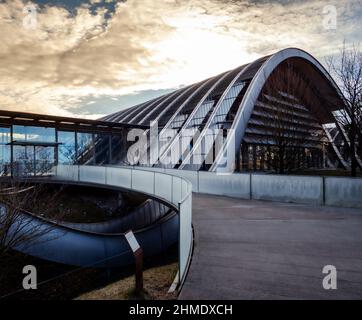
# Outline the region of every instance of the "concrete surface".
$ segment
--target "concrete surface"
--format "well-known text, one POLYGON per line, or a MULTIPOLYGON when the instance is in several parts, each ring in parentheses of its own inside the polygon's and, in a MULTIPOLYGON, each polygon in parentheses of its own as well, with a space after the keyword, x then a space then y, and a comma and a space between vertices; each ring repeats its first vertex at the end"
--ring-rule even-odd
POLYGON ((362 208, 362 179, 358 178, 329 177, 325 177, 325 201, 326 205, 346 207, 351 207, 362 208))
POLYGON ((254 174, 252 177, 252 198, 256 200, 265 200, 306 204, 321 205, 323 204, 323 177, 299 176, 273 175, 260 175, 254 174))
POLYGON ((180 295, 180 299, 362 299, 362 210, 313 206, 239 199, 193 194, 193 216, 195 232, 195 248, 189 272, 180 295), (321 270, 326 265, 334 265, 337 269, 337 290, 325 290, 322 286, 324 275, 321 270))
POLYGON ((198 171, 198 192, 201 193, 206 194, 231 196, 232 197, 244 199, 250 199, 250 174, 231 174, 226 175, 218 174, 211 172, 198 171))

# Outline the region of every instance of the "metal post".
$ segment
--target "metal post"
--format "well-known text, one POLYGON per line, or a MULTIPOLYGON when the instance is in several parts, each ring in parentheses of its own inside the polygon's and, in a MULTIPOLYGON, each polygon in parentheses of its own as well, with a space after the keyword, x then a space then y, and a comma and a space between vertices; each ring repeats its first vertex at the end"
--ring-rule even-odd
POLYGON ((11 174, 11 178, 14 178, 14 153, 13 136, 13 126, 11 126, 10 133, 11 135, 10 140, 11 138, 10 143, 11 143, 10 146, 10 155, 11 159, 10 160, 11 164, 10 166, 11 174))
POLYGON ((135 260, 135 281, 136 285, 135 290, 137 294, 139 294, 143 292, 143 251, 141 248, 134 252, 135 260))
POLYGON ((36 168, 36 147, 34 144, 33 149, 33 166, 34 174, 32 175, 36 176, 37 175, 36 168))
POLYGON ((135 274, 136 286, 135 288, 136 294, 141 294, 143 291, 143 251, 134 235, 132 231, 130 229, 125 235, 125 237, 133 253, 135 260, 135 274))
POLYGON ((59 161, 58 156, 58 150, 59 146, 58 141, 58 129, 56 129, 55 132, 56 146, 55 144, 54 151, 54 165, 57 166, 59 161))

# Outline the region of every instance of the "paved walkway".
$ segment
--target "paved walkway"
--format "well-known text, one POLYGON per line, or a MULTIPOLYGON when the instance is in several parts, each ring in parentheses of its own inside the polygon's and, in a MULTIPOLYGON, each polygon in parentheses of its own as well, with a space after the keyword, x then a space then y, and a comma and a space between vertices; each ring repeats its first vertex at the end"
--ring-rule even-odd
POLYGON ((185 283, 179 299, 362 299, 362 210, 324 207, 242 200, 202 195, 193 195, 193 215, 195 231, 195 247, 190 269, 185 283), (322 268, 326 265, 333 265, 338 269, 338 290, 324 290, 322 286, 323 275, 322 268))

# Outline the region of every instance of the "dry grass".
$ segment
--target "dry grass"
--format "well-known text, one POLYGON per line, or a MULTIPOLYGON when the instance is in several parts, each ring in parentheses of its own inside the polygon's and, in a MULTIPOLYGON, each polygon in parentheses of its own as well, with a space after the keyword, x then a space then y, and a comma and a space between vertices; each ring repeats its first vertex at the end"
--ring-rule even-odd
MULTIPOLYGON (((138 297, 138 299, 161 300, 165 300, 176 299, 176 293, 169 294, 168 291, 176 275, 178 267, 178 263, 172 263, 167 265, 152 268, 145 270, 143 274, 144 278, 144 289, 145 293, 143 297, 138 297)), ((81 295, 75 300, 122 300, 137 299, 134 294, 135 280, 134 276, 130 276, 110 284, 103 288, 94 290, 90 292, 81 295)))

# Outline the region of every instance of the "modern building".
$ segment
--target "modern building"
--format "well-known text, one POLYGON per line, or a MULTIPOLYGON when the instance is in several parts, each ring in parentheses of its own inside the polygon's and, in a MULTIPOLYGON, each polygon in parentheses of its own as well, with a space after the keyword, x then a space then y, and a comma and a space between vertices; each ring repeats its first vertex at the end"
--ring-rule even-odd
MULTIPOLYGON (((171 93, 104 118, 108 121, 126 123, 130 125, 144 125, 156 120, 159 127, 159 140, 163 148, 159 155, 161 160, 173 152, 180 157, 166 166, 180 169, 216 171, 220 169, 226 147, 232 145, 231 155, 235 154, 236 161, 231 160, 232 170, 241 171, 275 171, 280 172, 306 168, 348 167, 348 154, 346 150, 347 142, 335 118, 335 113, 343 107, 340 90, 323 66, 309 54, 299 49, 286 49, 270 56, 266 56, 251 63, 171 93), (215 130, 220 130, 222 148, 216 148, 216 137, 215 130)), ((165 166, 156 162, 155 166, 165 166)))
MULTIPOLYGON (((192 251, 192 192, 227 195, 251 199, 255 193, 251 183, 258 189, 258 181, 265 180, 266 175, 217 175, 212 172, 230 172, 261 171, 283 173, 295 170, 348 167, 348 140, 335 119, 343 105, 342 95, 331 77, 319 62, 306 52, 298 49, 286 49, 272 55, 261 58, 251 63, 98 120, 88 120, 6 111, 0 111, 0 176, 34 177, 29 181, 95 187, 142 194, 147 200, 133 212, 126 212, 119 218, 97 223, 69 223, 61 220, 57 223, 24 211, 8 234, 12 237, 17 229, 22 237, 30 225, 39 230, 51 230, 39 236, 41 241, 24 246, 15 244, 11 247, 27 254, 60 263, 82 266, 115 267, 132 263, 133 259, 125 233, 132 228, 146 256, 156 255, 178 242, 179 248, 179 282, 184 279, 192 251), (151 169, 124 167, 130 165, 156 167, 151 169), (188 172, 180 170, 207 171, 211 172, 188 172), (156 170, 161 167, 178 170, 156 170)), ((307 184, 292 177, 267 175, 274 184, 259 184, 260 189, 270 191, 281 190, 279 194, 257 198, 266 200, 299 201, 318 204, 330 203, 334 196, 326 196, 325 189, 326 182, 335 187, 327 189, 332 195, 340 194, 339 183, 315 177, 307 184), (286 193, 282 190, 288 178, 293 179, 294 187, 290 184, 286 193)), ((358 180, 355 187, 348 182, 349 190, 343 194, 360 206, 358 180)), ((0 216, 5 216, 7 207, 0 203, 0 216)))
POLYGON ((112 123, 103 121, 69 118, 35 114, 5 111, 0 111, 0 174, 5 175, 43 175, 48 173, 54 165, 60 164, 69 165, 75 164, 90 165, 122 164, 128 150, 127 133, 131 128, 148 129, 143 126, 112 123))
POLYGON ((147 139, 137 157, 133 157, 131 163, 189 170, 204 170, 213 171, 224 170, 241 172, 248 171, 288 172, 298 169, 348 167, 348 142, 336 121, 335 114, 343 105, 339 89, 329 74, 317 60, 304 51, 292 48, 283 50, 232 70, 106 117, 98 121, 47 116, 4 111, 0 111, 0 173, 5 174, 44 174, 55 164, 121 165, 130 164, 128 149, 134 142, 126 140, 131 129, 142 129, 147 139), (151 139, 152 129, 151 122, 157 122, 157 161, 151 161, 153 143, 151 139))

